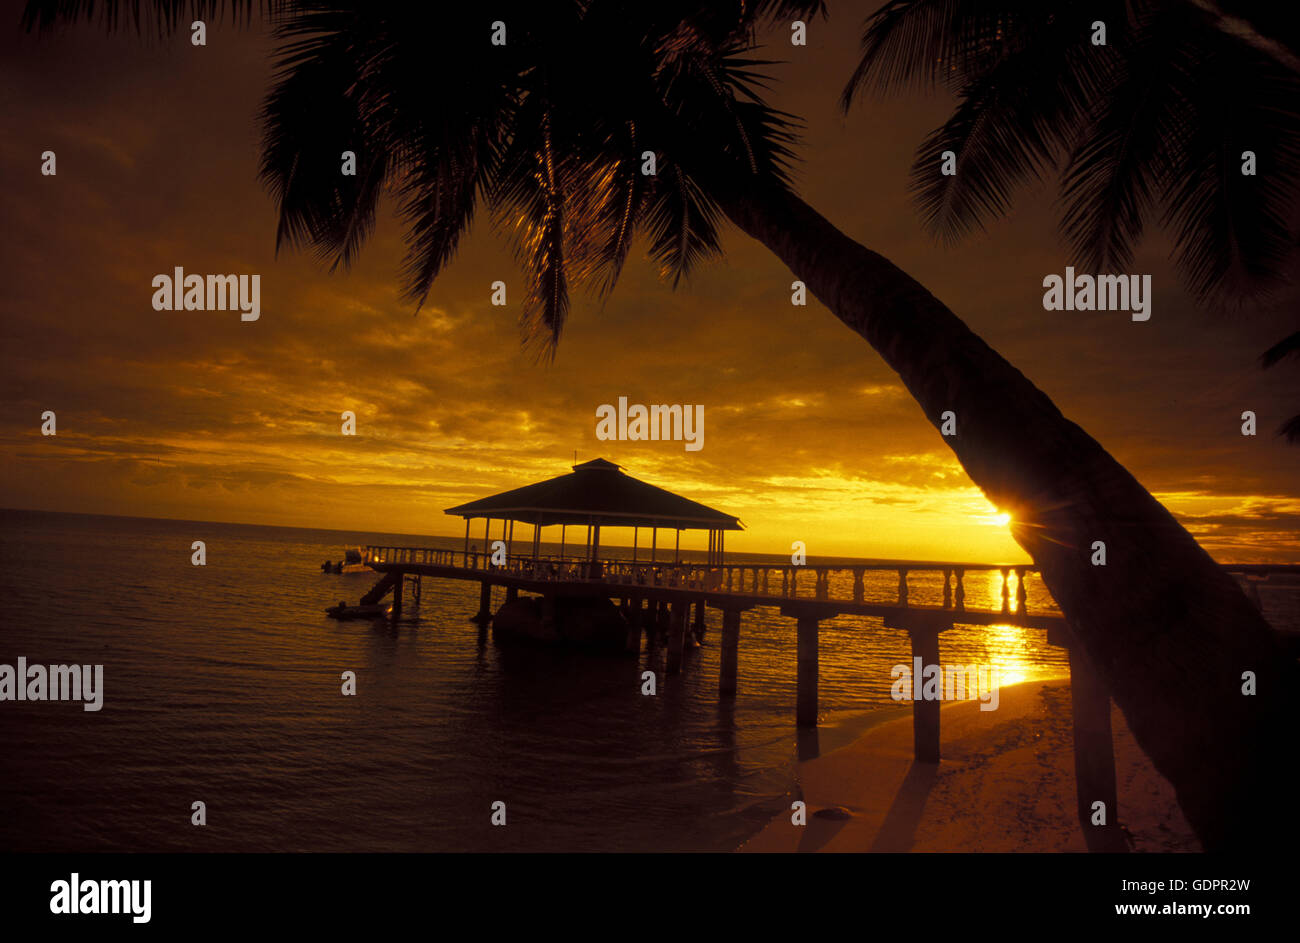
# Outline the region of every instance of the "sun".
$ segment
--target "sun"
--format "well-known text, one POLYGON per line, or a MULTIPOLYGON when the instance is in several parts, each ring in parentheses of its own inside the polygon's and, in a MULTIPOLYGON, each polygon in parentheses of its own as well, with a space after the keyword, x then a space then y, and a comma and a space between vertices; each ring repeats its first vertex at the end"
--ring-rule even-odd
POLYGON ((1009 525, 1012 519, 1011 514, 1004 512, 994 515, 991 519, 996 526, 1005 527, 1009 525))

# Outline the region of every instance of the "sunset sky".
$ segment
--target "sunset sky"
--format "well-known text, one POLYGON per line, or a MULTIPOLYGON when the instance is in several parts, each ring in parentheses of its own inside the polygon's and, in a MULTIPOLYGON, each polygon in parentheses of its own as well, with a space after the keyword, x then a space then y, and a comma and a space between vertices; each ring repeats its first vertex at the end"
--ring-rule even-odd
MULTIPOLYGON (((524 286, 508 248, 483 215, 419 315, 398 296, 401 226, 385 216, 351 272, 330 274, 306 253, 274 253, 275 207, 256 179, 261 145, 257 114, 272 74, 269 34, 210 24, 207 47, 192 47, 187 32, 159 40, 83 26, 38 38, 20 33, 12 3, 0 28, 0 84, 6 133, 0 139, 0 296, 1 507, 431 534, 462 533, 443 508, 567 471, 574 461, 605 457, 637 476, 740 517, 748 531, 728 537, 728 550, 781 552, 803 539, 810 554, 1009 561, 1027 560, 895 376, 868 345, 819 304, 790 305, 791 273, 764 248, 732 228, 725 237, 726 259, 673 291, 636 252, 614 294, 603 303, 577 296, 554 363, 537 365, 522 348, 516 320, 524 286), (237 312, 153 311, 151 279, 178 266, 195 273, 260 273, 262 318, 243 324, 237 312), (597 442, 595 409, 622 396, 634 403, 704 404, 704 448, 692 453, 679 442, 597 442), (511 305, 491 306, 490 284, 506 281, 511 305), (58 176, 41 176, 40 153, 56 151, 58 176), (40 435, 42 411, 57 412, 58 436, 40 435), (340 435, 342 411, 357 412, 358 436, 340 435)), ((808 122, 798 175, 802 195, 848 234, 897 263, 935 293, 1117 457, 1222 561, 1300 561, 1299 453, 1272 433, 1300 404, 1297 367, 1257 368, 1258 353, 1294 329, 1295 295, 1278 297, 1267 310, 1205 311, 1188 299, 1167 260, 1168 242, 1153 232, 1130 270, 1154 276, 1152 319, 1134 324, 1125 313, 1043 311, 1043 277, 1074 263, 1056 229, 1055 183, 1022 192, 1012 216, 956 248, 939 247, 923 230, 905 189, 915 147, 951 106, 942 94, 863 100, 845 117, 837 107, 868 5, 832 4, 830 20, 811 23, 807 48, 773 45, 775 102, 808 122), (1260 435, 1242 437, 1239 415, 1248 408, 1259 414, 1260 435)))

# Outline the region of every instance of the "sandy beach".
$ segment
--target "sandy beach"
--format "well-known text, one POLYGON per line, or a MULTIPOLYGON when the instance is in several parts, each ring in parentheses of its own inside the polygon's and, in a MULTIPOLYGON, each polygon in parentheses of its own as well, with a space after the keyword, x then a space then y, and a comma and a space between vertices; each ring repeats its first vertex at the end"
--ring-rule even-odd
MULTIPOLYGON (((890 720, 871 729, 850 745, 800 765, 794 798, 807 802, 807 826, 794 826, 789 813, 782 814, 738 850, 749 852, 1087 852, 1076 812, 1069 679, 1030 682, 1001 690, 999 709, 982 713, 974 700, 944 706, 941 723, 942 762, 937 766, 912 764, 912 717, 890 720)), ((1176 803, 1172 786, 1154 767, 1134 739, 1119 711, 1112 706, 1119 807, 1118 818, 1135 852, 1189 852, 1202 850, 1176 803)))

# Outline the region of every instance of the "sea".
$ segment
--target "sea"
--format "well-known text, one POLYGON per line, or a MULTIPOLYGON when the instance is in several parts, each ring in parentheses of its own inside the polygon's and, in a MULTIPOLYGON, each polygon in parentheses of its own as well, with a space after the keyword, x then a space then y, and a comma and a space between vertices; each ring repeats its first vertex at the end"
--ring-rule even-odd
MULTIPOLYGON (((742 618, 738 696, 718 699, 720 613, 709 609, 704 645, 689 651, 680 674, 666 674, 662 649, 622 656, 496 642, 469 620, 478 608, 478 583, 425 579, 418 605, 407 590, 402 620, 335 621, 323 611, 341 599, 354 603, 376 580, 375 574, 325 574, 320 563, 343 558, 345 548, 368 544, 460 548, 456 538, 0 510, 0 663, 103 665, 103 709, 86 712, 81 702, 0 702, 0 851, 253 852, 730 851, 786 808, 796 787, 797 761, 845 745, 873 724, 909 713, 891 697, 892 666, 911 662, 907 636, 875 619, 843 616, 822 622, 820 641, 820 725, 814 732, 795 728, 795 622, 766 607, 742 618), (206 565, 193 565, 193 541, 205 543, 206 565), (655 673, 655 694, 643 694, 646 671, 655 673), (343 694, 349 671, 356 693, 343 694)), ((1047 646, 1044 631, 1007 626, 957 628, 941 637, 943 662, 997 665, 1002 684, 1068 675, 1064 652, 1047 646)), ((984 608, 1000 600, 1000 578, 967 578, 967 606, 984 608)), ((867 587, 868 598, 889 598, 898 577, 888 571, 867 587)), ((777 557, 729 555, 729 562, 778 562, 777 557)), ((1027 585, 1031 602, 1047 599, 1042 586, 1027 585)))

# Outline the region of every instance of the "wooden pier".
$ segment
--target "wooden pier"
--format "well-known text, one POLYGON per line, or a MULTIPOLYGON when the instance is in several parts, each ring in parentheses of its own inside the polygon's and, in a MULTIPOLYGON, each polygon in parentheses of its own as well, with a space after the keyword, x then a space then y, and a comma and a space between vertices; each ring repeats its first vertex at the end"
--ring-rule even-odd
MULTIPOLYGON (((492 618, 492 589, 503 586, 508 603, 524 591, 541 597, 542 622, 555 618, 557 599, 578 598, 616 600, 629 626, 627 648, 640 653, 643 634, 651 645, 666 642, 666 666, 670 674, 681 670, 688 631, 703 641, 706 607, 721 612, 719 698, 736 698, 743 614, 759 607, 773 608, 793 622, 796 644, 796 725, 815 729, 819 711, 819 638, 821 621, 841 615, 870 616, 907 637, 907 658, 941 666, 941 635, 957 626, 1013 625, 1045 631, 1045 643, 1069 650, 1079 818, 1091 851, 1125 850, 1118 822, 1109 693, 1050 595, 1030 599, 1027 579, 1038 571, 1033 565, 916 561, 893 561, 843 566, 727 562, 724 552, 724 531, 743 527, 735 518, 622 474, 617 466, 599 459, 573 468, 573 473, 447 510, 466 519, 464 549, 371 545, 363 558, 382 578, 360 602, 374 603, 393 592, 392 618, 401 618, 404 586, 410 583, 418 600, 424 578, 470 581, 480 585, 478 609, 472 618, 480 625, 480 639, 492 618), (632 529, 632 559, 602 559, 599 550, 602 525, 632 529), (679 534, 692 529, 709 531, 706 560, 682 561, 679 534), (992 606, 968 605, 967 581, 973 577, 997 588, 992 606), (559 525, 561 554, 550 556, 540 553, 542 528, 559 525), (514 553, 514 523, 533 525, 529 553, 514 553), (581 556, 564 554, 569 526, 586 527, 581 556), (658 560, 658 530, 676 531, 671 560, 658 560), (483 549, 470 545, 470 520, 484 518, 483 549), (1106 802, 1108 826, 1091 826, 1092 803, 1106 802), (651 529, 650 559, 638 559, 640 528, 651 529), (490 524, 500 521, 500 538, 494 541, 490 524)), ((941 701, 916 696, 921 678, 911 679, 915 761, 939 763, 941 701)), ((1228 565, 1259 606, 1257 583, 1278 572, 1300 575, 1300 566, 1228 565)))
POLYGON ((395 615, 400 609, 399 575, 479 582, 481 599, 474 620, 491 620, 491 588, 501 585, 510 599, 522 591, 545 597, 602 597, 617 601, 637 628, 652 632, 657 624, 655 615, 664 605, 683 618, 670 620, 669 647, 687 630, 686 611, 694 611, 692 630, 702 632, 704 606, 722 613, 723 670, 718 689, 725 696, 735 696, 741 614, 757 607, 772 607, 796 623, 803 669, 799 671, 799 724, 812 726, 816 721, 818 625, 823 620, 846 614, 876 617, 916 638, 915 654, 925 654, 927 664, 936 663, 937 647, 927 639, 957 625, 1016 625, 1048 631, 1064 626, 1064 619, 1049 598, 1031 613, 1026 582, 1034 566, 897 561, 849 566, 804 566, 761 564, 637 563, 620 560, 589 561, 540 556, 507 556, 500 566, 481 552, 414 547, 370 546, 365 549, 369 566, 386 576, 361 602, 374 603, 393 590, 395 615), (970 574, 999 574, 1001 586, 1000 606, 988 609, 967 607, 965 581, 970 574), (911 581, 928 575, 942 584, 942 603, 929 605, 913 602, 911 581), (868 598, 867 575, 884 571, 895 575, 896 596, 868 598), (843 597, 832 594, 832 586, 849 590, 843 597))
MULTIPOLYGON (((1034 566, 911 561, 838 566, 723 563, 598 561, 512 555, 495 567, 489 554, 422 547, 367 546, 365 559, 383 578, 362 602, 376 602, 389 591, 394 592, 394 618, 401 613, 402 583, 430 578, 479 582, 479 606, 472 618, 485 628, 491 618, 492 587, 504 586, 507 600, 527 591, 549 600, 565 596, 604 597, 618 602, 630 624, 629 649, 640 652, 643 633, 652 645, 666 620, 668 672, 680 671, 687 631, 703 636, 704 607, 721 612, 719 698, 736 698, 743 614, 758 607, 771 607, 792 620, 796 638, 796 725, 813 728, 818 722, 819 625, 823 620, 846 614, 876 617, 908 638, 907 658, 921 658, 924 665, 941 665, 941 635, 959 625, 1014 625, 1046 631, 1045 643, 1069 650, 1079 815, 1092 850, 1123 850, 1122 836, 1114 826, 1118 809, 1108 690, 1073 637, 1067 620, 1048 596, 1033 604, 1027 590, 1027 577, 1037 572, 1034 566), (974 609, 966 605, 966 581, 973 575, 986 578, 995 573, 1000 583, 1000 605, 974 609), (895 590, 886 598, 868 592, 869 574, 891 571, 895 590), (929 583, 943 594, 938 604, 917 604, 913 587, 917 581, 929 583), (1090 824, 1093 801, 1105 801, 1110 825, 1099 828, 1090 824)), ((939 763, 941 701, 912 698, 915 761, 939 763)), ((1274 573, 1300 574, 1300 566, 1241 565, 1224 568, 1252 584, 1274 573)))

